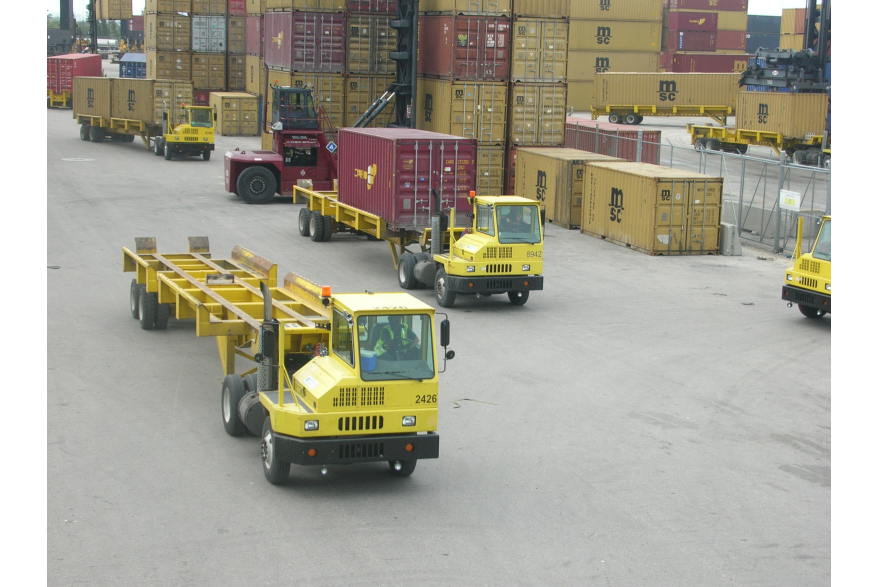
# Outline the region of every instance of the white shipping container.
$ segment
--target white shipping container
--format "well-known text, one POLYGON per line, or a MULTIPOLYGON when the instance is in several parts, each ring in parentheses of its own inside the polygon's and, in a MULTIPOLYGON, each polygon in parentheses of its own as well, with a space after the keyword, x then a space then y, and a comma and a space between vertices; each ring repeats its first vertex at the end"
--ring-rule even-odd
POLYGON ((225 52, 227 47, 226 20, 225 16, 192 16, 192 50, 195 52, 225 52))

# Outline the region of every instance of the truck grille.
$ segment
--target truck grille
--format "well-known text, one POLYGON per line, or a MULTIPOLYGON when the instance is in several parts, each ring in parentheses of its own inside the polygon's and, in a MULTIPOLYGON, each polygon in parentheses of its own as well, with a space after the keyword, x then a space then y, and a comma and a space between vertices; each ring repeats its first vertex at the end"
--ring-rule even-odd
POLYGON ((343 459, 374 458, 382 457, 384 453, 384 444, 380 442, 373 442, 371 443, 355 443, 343 444, 338 447, 338 458, 343 459))
POLYGON ((504 274, 511 273, 512 269, 512 264, 488 264, 485 268, 486 273, 491 274, 504 274))
POLYGON ((184 138, 184 142, 198 142, 198 137, 196 136, 185 136, 184 138))
POLYGON ((363 407, 384 406, 384 387, 371 387, 357 388, 353 387, 339 389, 338 396, 333 399, 333 407, 354 407, 359 406, 363 407))
POLYGON ((794 295, 795 299, 793 301, 797 303, 802 303, 812 305, 816 305, 817 303, 816 296, 811 294, 795 290, 794 295))
POLYGON ((821 267, 821 263, 810 259, 802 259, 800 267, 802 271, 810 272, 816 274, 820 274, 821 267))
POLYGON ((339 431, 352 431, 375 430, 379 430, 383 428, 384 420, 383 416, 364 416, 340 417, 338 423, 339 427, 339 431))
POLYGON ((807 277, 801 277, 801 282, 800 280, 801 285, 806 287, 813 288, 817 288, 818 284, 817 280, 813 278, 807 277))
POLYGON ((486 247, 482 255, 482 259, 512 259, 512 247, 486 247))
POLYGON ((502 280, 498 279, 496 280, 488 280, 485 285, 486 289, 491 290, 510 290, 512 287, 512 280, 502 280))

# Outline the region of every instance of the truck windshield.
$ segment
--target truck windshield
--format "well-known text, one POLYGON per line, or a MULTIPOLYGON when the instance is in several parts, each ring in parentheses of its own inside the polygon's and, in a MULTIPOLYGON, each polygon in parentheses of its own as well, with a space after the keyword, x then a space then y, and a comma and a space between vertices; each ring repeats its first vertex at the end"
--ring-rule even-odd
POLYGON ((817 259, 831 261, 831 233, 830 220, 825 220, 821 229, 817 240, 813 248, 812 256, 817 259))
POLYGON ((358 318, 359 347, 361 376, 364 381, 390 380, 415 380, 432 379, 435 375, 432 327, 432 321, 429 315, 421 314, 364 315, 358 318))
POLYGON ((537 205, 498 205, 496 211, 499 228, 498 238, 500 243, 522 243, 535 244, 541 242, 541 229, 539 212, 537 205))
POLYGON ((194 108, 190 110, 190 123, 192 127, 211 128, 213 125, 213 110, 210 108, 194 108))

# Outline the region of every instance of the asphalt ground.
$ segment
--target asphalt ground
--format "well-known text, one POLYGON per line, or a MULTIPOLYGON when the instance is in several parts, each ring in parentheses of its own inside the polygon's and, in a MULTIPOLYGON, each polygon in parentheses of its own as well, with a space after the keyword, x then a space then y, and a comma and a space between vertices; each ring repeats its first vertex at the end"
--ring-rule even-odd
MULTIPOLYGON (((122 273, 121 246, 132 246, 136 236, 155 236, 160 252, 185 252, 187 236, 208 236, 214 257, 226 258, 237 243, 250 249, 334 291, 399 291, 387 245, 347 235, 319 244, 297 235, 298 206, 280 197, 267 206, 249 206, 223 189, 223 151, 258 146, 258 138, 220 137, 210 162, 156 158, 139 143, 83 143, 69 111, 47 111, 47 575, 49 585, 280 585, 295 581, 310 585, 800 585, 827 585, 831 575, 831 316, 809 321, 779 300, 785 259, 745 246, 743 256, 652 257, 549 224, 545 231, 545 291, 533 293, 525 307, 514 307, 503 297, 460 299, 449 313, 456 356, 441 376, 439 406, 440 459, 420 462, 411 478, 395 479, 384 464, 332 467, 325 477, 314 469, 293 466, 287 486, 273 487, 262 476, 257 438, 229 438, 221 427, 219 402, 222 374, 214 340, 197 338, 191 322, 172 320, 167 331, 144 332, 127 307, 131 274, 122 273)), ((412 295, 435 306, 431 291, 416 289, 412 295)))

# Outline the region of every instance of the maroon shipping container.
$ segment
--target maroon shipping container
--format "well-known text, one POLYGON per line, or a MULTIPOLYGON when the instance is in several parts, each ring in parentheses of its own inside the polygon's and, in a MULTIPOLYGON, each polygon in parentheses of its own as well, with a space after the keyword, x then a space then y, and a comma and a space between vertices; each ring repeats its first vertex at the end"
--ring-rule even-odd
POLYGON ((687 32, 691 31, 710 32, 714 32, 717 30, 718 16, 717 12, 674 12, 668 12, 668 28, 671 34, 675 32, 687 32))
POLYGON ((262 15, 248 15, 246 18, 246 54, 261 56, 263 43, 262 32, 262 15))
POLYGON ((210 96, 211 90, 207 89, 193 89, 193 99, 194 105, 201 106, 210 106, 210 96))
POLYGON ((517 146, 512 146, 507 150, 506 169, 505 177, 504 194, 515 195, 515 186, 517 146))
POLYGON ((688 51, 715 51, 716 47, 716 33, 710 32, 698 32, 691 31, 687 32, 678 32, 674 34, 671 33, 668 42, 668 46, 673 47, 677 50, 688 51))
POLYGON ((489 81, 507 81, 509 76, 510 56, 510 18, 504 17, 449 15, 428 15, 420 17, 418 70, 420 75, 445 79, 489 81))
POLYGON ((347 7, 349 12, 358 13, 386 14, 395 15, 397 7, 396 0, 348 0, 347 7))
POLYGON ((134 31, 144 31, 144 15, 133 15, 130 21, 129 30, 134 31))
POLYGON ((99 77, 103 76, 101 56, 97 54, 67 54, 47 58, 47 88, 57 94, 66 91, 72 94, 73 90, 73 77, 99 77))
POLYGON ((566 122, 565 147, 622 158, 634 162, 642 162, 660 165, 660 153, 661 131, 641 129, 625 125, 614 124, 579 118, 568 117, 566 122))
POLYGON ((246 0, 228 0, 227 7, 228 5, 228 15, 233 16, 246 16, 246 0))
POLYGON ((345 68, 345 48, 346 18, 344 14, 307 12, 293 12, 292 17, 292 67, 294 71, 308 72, 343 73, 345 68))
POLYGON ((716 11, 748 12, 748 0, 669 0, 668 4, 671 9, 716 11))
POLYGON ((263 42, 262 49, 265 65, 271 68, 290 71, 292 64, 292 12, 266 12, 263 17, 262 28, 263 42))
POLYGON ((722 50, 724 51, 731 50, 743 52, 746 50, 746 31, 733 31, 719 30, 716 34, 716 50, 722 50))
POLYGON ((441 209, 456 208, 457 225, 466 225, 466 220, 462 215, 473 210, 468 200, 470 190, 476 190, 477 144, 475 140, 456 136, 406 128, 341 128, 338 134, 339 201, 378 216, 385 220, 391 230, 421 230, 429 226, 433 212, 433 189, 441 199, 441 209))
POLYGON ((706 73, 726 73, 743 72, 748 68, 749 60, 754 55, 744 54, 690 53, 679 53, 669 52, 662 55, 662 65, 666 71, 677 73, 689 73, 693 72, 706 73))

